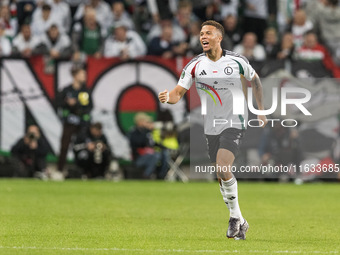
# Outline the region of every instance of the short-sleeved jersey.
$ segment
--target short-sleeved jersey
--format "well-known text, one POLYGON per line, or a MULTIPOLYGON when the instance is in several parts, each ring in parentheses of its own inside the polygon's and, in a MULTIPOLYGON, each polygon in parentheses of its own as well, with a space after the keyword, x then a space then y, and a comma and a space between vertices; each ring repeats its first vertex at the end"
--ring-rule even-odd
POLYGON ((205 134, 210 135, 217 135, 227 128, 231 127, 241 129, 246 129, 246 125, 248 121, 248 108, 242 88, 241 75, 250 81, 255 76, 255 72, 249 62, 245 57, 231 51, 223 50, 223 56, 215 62, 211 60, 203 53, 197 56, 190 61, 183 70, 180 78, 178 84, 184 88, 189 90, 194 81, 195 81, 197 91, 201 99, 202 106, 206 104, 206 110, 207 114, 204 117, 204 126, 205 134), (233 114, 233 96, 232 91, 236 91, 241 92, 245 111, 243 115, 233 114))

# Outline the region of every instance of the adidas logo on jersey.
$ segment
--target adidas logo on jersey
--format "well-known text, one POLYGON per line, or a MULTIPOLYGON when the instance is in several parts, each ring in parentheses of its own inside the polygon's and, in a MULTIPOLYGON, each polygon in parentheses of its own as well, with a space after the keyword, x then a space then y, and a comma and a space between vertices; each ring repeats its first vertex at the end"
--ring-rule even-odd
POLYGON ((203 75, 207 75, 205 71, 206 70, 202 70, 202 72, 198 75, 202 76, 203 75))

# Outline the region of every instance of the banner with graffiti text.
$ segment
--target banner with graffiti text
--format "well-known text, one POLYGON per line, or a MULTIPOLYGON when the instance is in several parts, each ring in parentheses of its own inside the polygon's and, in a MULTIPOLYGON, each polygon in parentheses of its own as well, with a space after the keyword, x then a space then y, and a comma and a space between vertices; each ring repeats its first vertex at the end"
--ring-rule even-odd
MULTIPOLYGON (((156 119, 159 112, 166 109, 170 111, 176 124, 182 122, 189 106, 187 99, 173 106, 158 103, 157 94, 166 89, 170 90, 177 84, 178 76, 188 60, 183 58, 171 60, 166 60, 155 57, 146 57, 135 61, 122 62, 118 59, 93 59, 89 58, 86 66, 87 72, 87 86, 91 91, 94 107, 92 113, 92 121, 100 121, 103 125, 105 134, 108 138, 115 156, 130 159, 130 151, 126 134, 133 124, 133 117, 135 113, 141 111, 146 112, 156 119)), ((35 57, 30 59, 21 59, 5 58, 1 59, 0 86, 1 90, 0 119, 0 145, 1 151, 9 151, 11 147, 18 139, 22 137, 28 124, 37 124, 41 129, 43 135, 49 145, 52 154, 58 155, 60 147, 60 141, 62 130, 62 123, 57 113, 55 102, 56 95, 66 86, 71 85, 72 79, 70 71, 72 63, 68 61, 56 62, 54 74, 46 74, 43 57, 35 57)))

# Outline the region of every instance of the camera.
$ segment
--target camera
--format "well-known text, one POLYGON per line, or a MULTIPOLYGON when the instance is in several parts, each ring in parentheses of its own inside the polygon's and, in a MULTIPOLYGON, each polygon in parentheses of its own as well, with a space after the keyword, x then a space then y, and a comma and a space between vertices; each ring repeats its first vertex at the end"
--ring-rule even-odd
POLYGON ((37 138, 34 133, 28 133, 28 135, 27 135, 30 140, 37 140, 37 138))
POLYGON ((103 152, 104 147, 102 143, 101 142, 97 142, 95 146, 94 153, 94 162, 97 164, 101 164, 103 159, 102 150, 103 152))

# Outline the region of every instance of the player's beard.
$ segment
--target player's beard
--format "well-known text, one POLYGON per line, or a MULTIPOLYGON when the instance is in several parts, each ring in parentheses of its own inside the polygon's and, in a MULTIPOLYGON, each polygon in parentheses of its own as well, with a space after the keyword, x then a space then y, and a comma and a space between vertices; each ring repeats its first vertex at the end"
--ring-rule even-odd
POLYGON ((213 43, 212 45, 210 41, 209 48, 206 50, 202 49, 204 50, 202 51, 208 55, 212 55, 214 51, 215 47, 213 43))
POLYGON ((203 50, 203 52, 207 54, 211 54, 212 53, 212 49, 211 48, 207 50, 203 50))

